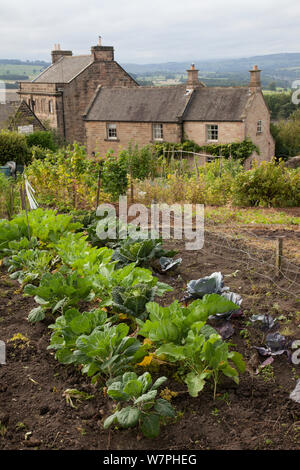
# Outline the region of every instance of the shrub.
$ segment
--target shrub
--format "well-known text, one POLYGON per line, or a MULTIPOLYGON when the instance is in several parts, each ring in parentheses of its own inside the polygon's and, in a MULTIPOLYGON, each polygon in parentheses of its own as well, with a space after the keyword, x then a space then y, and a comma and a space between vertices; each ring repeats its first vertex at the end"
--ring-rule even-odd
POLYGON ((132 176, 135 179, 143 180, 150 177, 154 177, 156 174, 157 160, 154 154, 154 150, 148 145, 139 149, 137 144, 133 148, 131 144, 130 144, 127 150, 124 151, 119 154, 119 158, 122 154, 127 161, 127 165, 128 171, 132 176))
POLYGON ((255 150, 257 154, 260 154, 259 148, 249 139, 247 138, 241 142, 234 142, 226 144, 211 144, 200 146, 194 142, 189 140, 177 144, 165 142, 153 146, 155 152, 158 156, 162 156, 164 154, 164 150, 169 152, 167 156, 169 160, 172 154, 170 152, 174 153, 175 158, 178 157, 180 151, 186 151, 200 153, 207 153, 216 156, 222 156, 227 159, 230 157, 235 160, 239 160, 243 163, 255 150))
POLYGON ((2 217, 6 217, 11 220, 12 215, 18 211, 20 207, 20 202, 19 183, 18 179, 16 182, 13 178, 8 178, 0 172, 0 220, 2 217))
MULTIPOLYGON (((97 179, 99 167, 99 162, 88 157, 84 147, 76 144, 63 148, 56 152, 44 150, 39 147, 33 147, 33 160, 31 165, 27 168, 26 173, 32 186, 37 190, 37 198, 39 203, 65 210, 80 208, 95 208, 97 193, 97 179)), ((100 201, 105 202, 109 201, 109 196, 101 189, 100 196, 100 201)))
POLYGON ((259 166, 255 163, 253 169, 240 173, 235 179, 233 187, 233 202, 238 205, 245 206, 285 207, 288 206, 299 205, 300 201, 300 170, 290 170, 286 168, 283 161, 279 161, 278 165, 274 159, 270 162, 262 162, 259 166))
POLYGON ((299 109, 292 114, 288 120, 282 120, 275 124, 271 124, 271 131, 273 136, 275 140, 275 152, 277 157, 285 159, 295 156, 299 155, 300 151, 300 114, 299 109))
POLYGON ((119 158, 109 151, 104 162, 102 172, 102 185, 105 192, 110 194, 115 201, 120 195, 126 194, 127 189, 128 185, 127 170, 127 161, 125 153, 120 153, 119 158))
POLYGON ((27 143, 29 147, 38 146, 42 148, 43 149, 48 149, 54 151, 58 148, 57 147, 54 141, 53 135, 51 131, 36 131, 32 133, 27 135, 26 136, 27 143))
POLYGON ((49 154, 49 150, 48 150, 37 145, 35 145, 31 147, 32 157, 33 160, 44 160, 49 154))
POLYGON ((15 131, 2 130, 0 133, 0 165, 5 165, 9 161, 13 161, 18 164, 23 165, 29 163, 31 158, 30 152, 27 144, 26 137, 22 134, 15 131))

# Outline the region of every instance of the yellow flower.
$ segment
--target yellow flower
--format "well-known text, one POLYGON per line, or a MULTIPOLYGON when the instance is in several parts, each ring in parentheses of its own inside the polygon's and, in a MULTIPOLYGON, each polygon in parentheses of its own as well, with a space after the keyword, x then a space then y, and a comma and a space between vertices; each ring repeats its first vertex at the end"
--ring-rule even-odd
POLYGON ((144 344, 152 345, 152 341, 148 338, 145 338, 143 344, 146 345, 144 344))
POLYGON ((120 320, 124 320, 128 318, 127 314, 121 313, 120 315, 119 313, 119 318, 120 320))
POLYGON ((138 365, 145 367, 146 367, 151 364, 153 358, 153 354, 150 353, 148 356, 145 356, 142 362, 138 363, 138 365))

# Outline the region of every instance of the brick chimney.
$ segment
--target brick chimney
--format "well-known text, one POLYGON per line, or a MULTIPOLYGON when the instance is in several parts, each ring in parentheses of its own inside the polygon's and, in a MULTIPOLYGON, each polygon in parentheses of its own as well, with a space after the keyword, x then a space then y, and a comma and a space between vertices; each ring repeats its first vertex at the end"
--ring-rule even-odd
POLYGON ((54 48, 51 53, 52 59, 52 64, 53 64, 58 61, 61 57, 66 56, 72 56, 72 51, 66 51, 61 50, 60 45, 61 44, 56 44, 55 43, 54 48))
POLYGON ((94 61, 113 61, 114 59, 114 48, 111 46, 102 46, 101 43, 101 36, 98 37, 98 42, 97 46, 92 46, 91 49, 91 53, 94 59, 94 61))
POLYGON ((198 77, 198 70, 196 69, 194 64, 191 64, 191 66, 189 70, 187 70, 188 76, 187 80, 186 85, 188 89, 198 88, 200 85, 198 77))
POLYGON ((261 75, 261 70, 259 70, 257 65, 254 65, 252 70, 248 71, 250 72, 250 79, 249 86, 251 91, 256 91, 261 89, 261 80, 260 73, 261 75))

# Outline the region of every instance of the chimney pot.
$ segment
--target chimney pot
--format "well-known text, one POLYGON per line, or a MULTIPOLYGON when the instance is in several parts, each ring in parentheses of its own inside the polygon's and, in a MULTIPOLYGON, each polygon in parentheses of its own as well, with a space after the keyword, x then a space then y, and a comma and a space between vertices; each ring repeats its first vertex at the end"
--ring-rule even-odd
POLYGON ((102 46, 101 43, 101 36, 99 36, 98 43, 98 45, 94 46, 91 47, 91 53, 94 59, 94 61, 113 61, 114 59, 114 48, 111 46, 102 46))
POLYGON ((252 93, 253 92, 254 92, 261 89, 261 80, 260 73, 261 75, 261 70, 259 70, 257 65, 254 65, 252 70, 248 71, 250 72, 250 78, 249 87, 252 93))
POLYGON ((56 44, 54 45, 54 49, 51 53, 52 59, 52 64, 53 64, 58 61, 61 57, 66 56, 72 56, 72 51, 61 50, 60 44, 56 44))
POLYGON ((191 66, 189 70, 187 70, 188 76, 187 82, 186 84, 188 89, 192 89, 197 88, 200 86, 198 76, 198 71, 199 70, 195 69, 195 64, 191 64, 191 66))

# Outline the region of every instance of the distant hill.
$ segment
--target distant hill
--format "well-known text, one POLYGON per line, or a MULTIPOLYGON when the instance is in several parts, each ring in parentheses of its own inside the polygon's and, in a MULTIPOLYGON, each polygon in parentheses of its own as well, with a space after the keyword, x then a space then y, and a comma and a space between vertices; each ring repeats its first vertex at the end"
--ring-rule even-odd
MULTIPOLYGON (((145 64, 139 64, 123 63, 122 66, 128 73, 139 79, 140 83, 147 84, 151 84, 152 77, 159 75, 169 78, 176 75, 177 79, 185 80, 187 70, 193 61, 199 70, 199 76, 202 81, 209 86, 213 86, 246 85, 249 81, 249 70, 256 64, 262 71, 262 83, 264 87, 268 87, 271 82, 275 82, 277 87, 290 88, 293 81, 300 78, 300 53, 282 53, 278 54, 261 55, 244 58, 232 59, 192 60, 184 62, 172 62, 145 64)), ((43 60, 28 61, 30 60, 23 61, 15 59, 0 59, 0 74, 8 80, 14 80, 13 74, 28 75, 30 80, 39 74, 41 69, 45 68, 51 64, 43 60), (10 66, 9 72, 6 70, 10 66), (9 78, 8 73, 12 74, 9 78)))
POLYGON ((11 65, 29 65, 36 66, 47 67, 51 64, 49 63, 44 61, 38 60, 32 61, 26 60, 28 61, 23 61, 15 59, 0 59, 0 64, 11 65))
MULTIPOLYGON (((265 84, 275 80, 278 86, 290 86, 293 80, 300 79, 300 53, 281 53, 279 54, 262 55, 245 58, 233 59, 225 59, 199 60, 193 61, 199 70, 199 76, 203 78, 220 80, 221 79, 237 80, 241 84, 248 83, 249 77, 248 71, 255 65, 262 69, 262 80, 265 84)), ((133 64, 127 63, 122 65, 127 72, 140 76, 151 76, 159 73, 164 74, 173 73, 178 74, 185 74, 186 70, 190 67, 192 61, 187 62, 170 62, 155 64, 133 64)))

